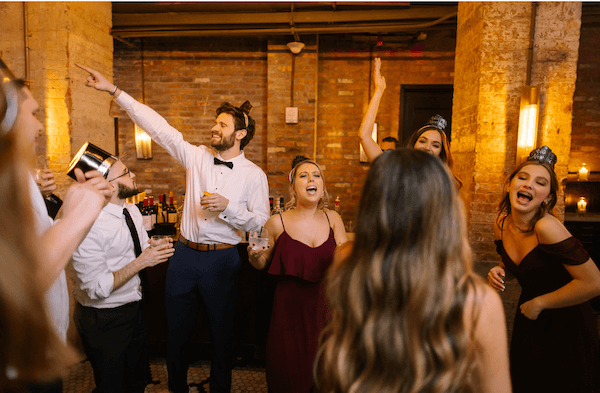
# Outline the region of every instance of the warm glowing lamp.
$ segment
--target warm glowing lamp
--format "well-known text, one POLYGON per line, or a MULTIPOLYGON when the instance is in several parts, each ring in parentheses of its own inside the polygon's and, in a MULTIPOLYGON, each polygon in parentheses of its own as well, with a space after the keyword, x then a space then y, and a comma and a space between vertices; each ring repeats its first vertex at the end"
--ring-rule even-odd
POLYGON ((535 147, 537 136, 539 99, 540 97, 538 88, 533 86, 524 86, 521 93, 521 97, 519 121, 517 144, 517 165, 524 160, 535 147))
POLYGON ((587 201, 585 197, 583 195, 577 203, 577 212, 580 214, 585 214, 585 213, 587 209, 587 201))
POLYGON ((578 181, 587 181, 588 179, 589 171, 586 167, 585 169, 585 163, 583 163, 583 166, 579 169, 578 174, 578 181))
POLYGON ((151 139, 147 133, 135 124, 135 137, 136 151, 136 155, 138 159, 152 159, 152 154, 151 139))

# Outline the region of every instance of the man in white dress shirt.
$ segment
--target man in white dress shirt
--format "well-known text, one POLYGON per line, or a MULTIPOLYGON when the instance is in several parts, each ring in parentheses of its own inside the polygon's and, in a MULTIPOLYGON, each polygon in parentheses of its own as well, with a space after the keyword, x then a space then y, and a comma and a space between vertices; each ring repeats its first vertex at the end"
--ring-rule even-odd
POLYGON ((120 160, 112 165, 107 178, 115 190, 111 201, 102 211, 90 231, 73 256, 73 266, 76 273, 75 278, 74 294, 77 301, 74 314, 75 323, 83 344, 85 352, 92 365, 96 386, 93 393, 143 393, 146 385, 146 346, 147 330, 142 307, 141 279, 138 273, 144 269, 166 261, 174 253, 170 241, 150 246, 148 242, 148 235, 144 229, 142 215, 134 204, 125 203, 125 199, 139 192, 132 174, 120 160))
POLYGON ((186 196, 180 229, 181 235, 175 246, 175 253, 169 264, 166 281, 167 333, 167 366, 169 378, 169 391, 175 393, 188 393, 187 377, 188 359, 186 351, 198 311, 198 303, 202 301, 206 312, 213 349, 210 378, 211 393, 229 392, 231 387, 232 351, 232 338, 235 302, 237 297, 237 284, 241 263, 236 246, 241 240, 236 231, 259 231, 269 217, 268 184, 266 175, 257 165, 246 159, 243 150, 254 136, 254 120, 247 115, 247 110, 225 103, 218 109, 215 124, 212 129, 211 146, 219 153, 216 157, 204 146, 195 146, 183 140, 183 136, 155 111, 135 100, 94 70, 78 66, 90 73, 86 85, 111 94, 137 125, 143 129, 186 169, 186 196))

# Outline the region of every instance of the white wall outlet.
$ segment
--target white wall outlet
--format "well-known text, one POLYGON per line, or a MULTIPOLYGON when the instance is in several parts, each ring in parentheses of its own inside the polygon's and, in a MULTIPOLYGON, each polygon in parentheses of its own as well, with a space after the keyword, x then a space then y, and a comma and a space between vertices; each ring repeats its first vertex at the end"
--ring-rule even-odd
POLYGON ((298 107, 286 107, 286 123, 289 124, 297 124, 298 122, 298 107))

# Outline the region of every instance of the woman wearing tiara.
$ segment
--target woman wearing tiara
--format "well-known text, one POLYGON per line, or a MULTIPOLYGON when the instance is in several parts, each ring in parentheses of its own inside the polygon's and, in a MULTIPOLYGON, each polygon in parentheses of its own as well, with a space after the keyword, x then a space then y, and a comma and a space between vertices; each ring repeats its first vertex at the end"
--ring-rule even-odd
MULTIPOLYGON (((435 115, 428 122, 428 123, 413 133, 408 142, 407 147, 424 151, 438 157, 452 170, 453 166, 453 160, 445 130, 447 122, 441 115, 435 115)), ((380 102, 386 87, 385 77, 381 76, 381 58, 375 58, 375 73, 374 77, 375 87, 375 91, 364 116, 359 131, 359 135, 360 141, 369 161, 372 162, 383 152, 375 140, 373 140, 371 134, 378 110, 380 102)), ((456 184, 460 189, 462 182, 454 175, 456 184)))
POLYGON ((599 336, 596 316, 588 300, 600 294, 600 272, 583 247, 551 212, 556 203, 559 184, 554 169, 557 157, 545 146, 533 151, 525 162, 519 165, 507 179, 495 226, 496 245, 503 262, 491 269, 488 275, 489 284, 500 292, 505 289, 506 268, 516 277, 522 288, 514 323, 510 355, 511 374, 514 392, 598 392, 600 388, 599 345, 599 336))
POLYGON ((323 207, 328 197, 321 168, 316 162, 305 157, 297 156, 292 163, 292 169, 289 176, 291 199, 284 213, 271 216, 265 225, 269 236, 269 247, 265 250, 253 250, 248 246, 249 259, 253 266, 260 270, 268 268, 268 273, 277 277, 278 282, 275 290, 273 308, 267 343, 266 375, 269 392, 294 393, 309 393, 314 385, 312 373, 320 333, 327 323, 327 312, 322 281, 333 259, 334 249, 348 239, 340 215, 323 207))

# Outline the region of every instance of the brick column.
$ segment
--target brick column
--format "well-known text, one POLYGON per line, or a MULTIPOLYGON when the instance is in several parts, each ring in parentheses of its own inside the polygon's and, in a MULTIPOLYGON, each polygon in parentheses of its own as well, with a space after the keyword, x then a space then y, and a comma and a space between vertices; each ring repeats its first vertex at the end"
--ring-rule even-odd
POLYGON ((112 37, 109 32, 112 25, 112 8, 110 3, 34 2, 30 3, 0 3, 0 16, 3 26, 0 48, 2 58, 13 70, 16 76, 25 78, 25 36, 29 44, 29 60, 27 66, 29 70, 30 90, 40 106, 39 119, 45 127, 43 134, 38 137, 38 165, 46 165, 54 171, 60 194, 72 181, 66 175, 66 170, 71 158, 86 140, 114 152, 114 132, 113 121, 109 114, 110 96, 93 91, 84 86, 86 74, 75 66, 75 62, 89 65, 112 78, 112 37))
POLYGON ((312 159, 315 141, 314 135, 315 119, 315 81, 317 69, 317 57, 315 45, 307 45, 299 55, 293 55, 284 43, 269 40, 268 47, 267 95, 267 128, 268 132, 267 149, 267 172, 269 177, 270 195, 275 197, 284 196, 286 204, 289 199, 288 176, 293 158, 297 155, 303 155, 312 159), (292 61, 294 61, 294 69, 293 106, 298 107, 298 124, 286 124, 285 117, 286 107, 292 106, 291 90, 292 86, 292 61))
MULTIPOLYGON (((468 213, 470 241, 474 251, 476 269, 483 275, 500 260, 495 251, 493 226, 505 179, 515 167, 520 98, 520 89, 526 83, 529 36, 532 8, 532 3, 474 3, 459 3, 455 68, 452 150, 455 155, 456 172, 465 184, 461 191, 468 213)), ((560 181, 566 177, 569 158, 573 94, 575 85, 581 13, 581 3, 540 3, 537 11, 534 53, 532 64, 531 84, 540 87, 541 100, 538 144, 548 144, 559 158, 556 171, 560 181)), ((511 284, 503 295, 510 332, 519 289, 517 284, 511 284)), ((560 214, 565 209, 561 191, 557 207, 560 214)))

